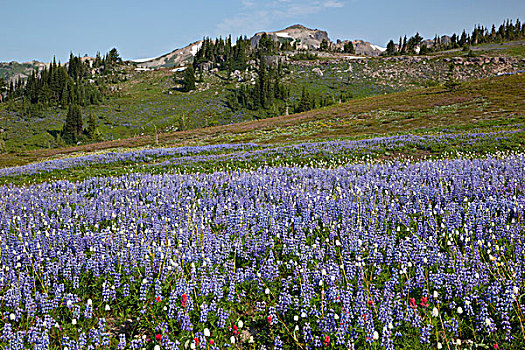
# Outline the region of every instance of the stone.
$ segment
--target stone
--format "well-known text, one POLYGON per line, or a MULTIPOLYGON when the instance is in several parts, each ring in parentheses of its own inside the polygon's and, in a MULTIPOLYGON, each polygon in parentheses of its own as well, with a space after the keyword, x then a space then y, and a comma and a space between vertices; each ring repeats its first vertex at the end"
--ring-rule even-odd
POLYGON ((322 77, 324 74, 322 70, 319 68, 317 67, 315 68, 311 71, 317 75, 317 76, 322 77))

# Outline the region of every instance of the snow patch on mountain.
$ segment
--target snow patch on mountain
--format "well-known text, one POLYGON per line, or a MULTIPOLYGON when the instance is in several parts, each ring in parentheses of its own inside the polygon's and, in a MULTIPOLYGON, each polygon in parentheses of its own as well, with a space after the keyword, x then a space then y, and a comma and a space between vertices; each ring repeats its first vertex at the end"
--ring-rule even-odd
POLYGON ((202 42, 199 42, 199 43, 192 46, 190 50, 191 54, 194 56, 196 55, 198 51, 202 46, 202 42))
POLYGON ((379 45, 370 44, 370 45, 372 48, 382 52, 386 51, 386 48, 378 46, 379 45))

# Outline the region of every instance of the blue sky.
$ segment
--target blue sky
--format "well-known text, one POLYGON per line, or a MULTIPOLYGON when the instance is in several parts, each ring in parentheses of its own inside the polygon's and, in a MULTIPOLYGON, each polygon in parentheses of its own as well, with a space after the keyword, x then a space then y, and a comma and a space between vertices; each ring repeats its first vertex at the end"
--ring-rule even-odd
POLYGON ((396 41, 400 35, 413 35, 417 30, 424 38, 432 38, 436 34, 447 34, 464 29, 471 30, 475 24, 492 25, 508 18, 525 20, 525 0, 443 0, 439 1, 419 0, 274 0, 267 1, 247 0, 214 1, 210 0, 154 0, 150 1, 120 0, 95 0, 83 1, 61 0, 0 0, 0 62, 38 60, 49 61, 55 56, 60 60, 66 60, 70 52, 93 55, 98 51, 105 52, 116 46, 124 59, 155 57, 207 36, 251 34, 264 30, 276 30, 298 23, 328 31, 331 39, 364 39, 384 47, 390 38, 396 41))

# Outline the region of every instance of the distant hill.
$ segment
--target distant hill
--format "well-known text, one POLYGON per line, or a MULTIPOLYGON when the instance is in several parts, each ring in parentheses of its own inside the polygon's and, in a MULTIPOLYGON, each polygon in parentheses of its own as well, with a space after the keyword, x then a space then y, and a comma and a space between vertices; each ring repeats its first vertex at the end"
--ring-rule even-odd
MULTIPOLYGON (((333 48, 342 50, 343 46, 347 41, 340 42, 336 44, 331 41, 326 31, 315 29, 311 29, 299 24, 296 24, 281 30, 266 32, 257 32, 250 40, 252 47, 256 47, 264 33, 275 41, 284 42, 288 42, 292 45, 295 45, 297 49, 306 50, 319 50, 324 39, 333 48)), ((177 49, 165 55, 156 58, 144 60, 132 60, 138 67, 154 69, 157 68, 167 68, 181 66, 193 61, 193 58, 202 44, 202 41, 197 41, 183 48, 177 49)), ((354 40, 353 42, 357 55, 374 56, 378 56, 386 49, 362 40, 354 40)))
MULTIPOLYGON (((352 43, 354 47, 356 55, 371 56, 375 57, 381 55, 387 49, 362 40, 353 40, 352 43)), ((335 45, 336 49, 341 50, 341 52, 346 43, 350 41, 346 40, 344 41, 340 41, 335 45)))
POLYGON ((147 60, 133 60, 131 61, 137 63, 137 66, 144 68, 161 68, 181 66, 193 61, 193 58, 201 46, 203 41, 196 41, 183 48, 177 49, 169 53, 159 57, 147 60))
POLYGON ((35 61, 19 63, 14 61, 7 63, 0 63, 0 77, 4 77, 8 83, 13 82, 19 79, 24 80, 35 71, 42 70, 47 64, 43 62, 35 61))
POLYGON ((257 46, 261 37, 265 34, 274 40, 282 42, 288 41, 291 45, 296 44, 297 49, 314 50, 319 49, 323 40, 330 42, 330 40, 326 31, 315 29, 310 29, 302 25, 296 24, 285 29, 273 32, 260 32, 255 34, 251 39, 252 47, 257 46))

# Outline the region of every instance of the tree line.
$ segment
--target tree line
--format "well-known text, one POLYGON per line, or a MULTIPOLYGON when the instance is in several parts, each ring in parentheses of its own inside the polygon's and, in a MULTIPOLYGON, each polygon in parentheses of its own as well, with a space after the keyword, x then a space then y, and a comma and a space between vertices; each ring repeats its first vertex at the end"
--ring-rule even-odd
POLYGON ((430 52, 436 52, 459 48, 467 50, 471 46, 487 43, 498 43, 525 38, 525 24, 522 24, 518 18, 514 23, 512 20, 506 20, 497 28, 493 24, 490 30, 486 27, 479 25, 475 26, 471 33, 467 33, 464 29, 460 35, 455 33, 451 36, 449 41, 444 42, 441 38, 436 35, 434 39, 430 42, 430 46, 423 42, 423 38, 417 33, 408 39, 406 35, 402 39, 400 36, 397 47, 393 40, 389 41, 385 54, 389 56, 404 54, 415 54, 418 47, 419 49, 419 54, 426 54, 430 52))
POLYGON ((90 79, 94 70, 98 72, 107 72, 122 62, 116 49, 112 50, 102 57, 99 52, 92 61, 84 60, 79 56, 71 54, 68 63, 64 65, 54 59, 53 62, 39 71, 33 71, 27 79, 20 79, 1 84, 0 88, 5 94, 5 101, 21 101, 20 105, 10 104, 13 109, 20 110, 27 114, 50 107, 66 108, 70 105, 86 106, 99 104, 103 99, 103 84, 98 80, 90 79))
POLYGON ((238 37, 234 45, 230 35, 227 39, 219 38, 213 40, 207 37, 203 39, 202 43, 195 56, 193 64, 194 70, 200 69, 202 64, 208 64, 209 68, 217 68, 220 70, 227 70, 231 71, 238 70, 243 70, 247 67, 248 59, 252 52, 250 40, 246 37, 238 37))

